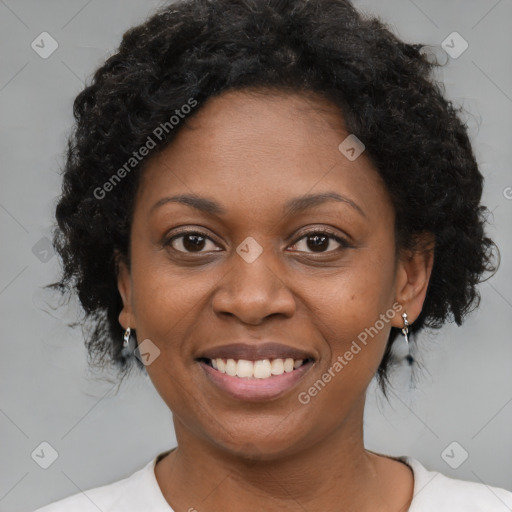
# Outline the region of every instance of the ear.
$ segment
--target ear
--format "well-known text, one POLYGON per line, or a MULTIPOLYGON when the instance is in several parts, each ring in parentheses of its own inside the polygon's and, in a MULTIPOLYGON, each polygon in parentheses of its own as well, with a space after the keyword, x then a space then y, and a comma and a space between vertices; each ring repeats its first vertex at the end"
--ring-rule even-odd
POLYGON ((128 263, 123 255, 117 251, 116 252, 115 257, 118 289, 122 299, 123 307, 119 315, 119 324, 125 329, 129 327, 132 329, 136 329, 135 317, 133 313, 132 302, 132 286, 131 275, 128 263))
POLYGON ((395 315, 391 323, 394 327, 403 328, 402 312, 406 312, 408 316, 408 320, 411 325, 417 319, 421 312, 426 295, 434 262, 434 253, 435 239, 433 233, 424 233, 416 237, 415 249, 405 249, 400 251, 399 260, 397 264, 395 299, 402 307, 399 315, 395 315))

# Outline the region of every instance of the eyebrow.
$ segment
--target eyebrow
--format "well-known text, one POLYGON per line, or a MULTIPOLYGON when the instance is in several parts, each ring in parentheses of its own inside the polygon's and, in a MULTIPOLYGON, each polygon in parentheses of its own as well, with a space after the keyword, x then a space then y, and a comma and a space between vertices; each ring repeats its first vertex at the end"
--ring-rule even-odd
MULTIPOLYGON (((359 205, 349 198, 334 192, 326 192, 324 193, 304 195, 290 200, 285 203, 283 210, 284 216, 290 216, 307 209, 315 207, 332 200, 348 204, 360 214, 366 218, 366 215, 359 205)), ((176 196, 165 197, 159 200, 151 208, 150 213, 162 206, 169 203, 175 202, 186 205, 205 213, 220 216, 227 214, 227 210, 217 202, 211 199, 190 194, 181 194, 176 196)))
POLYGON ((365 218, 367 216, 359 205, 349 198, 334 192, 324 192, 326 193, 313 194, 301 196, 293 199, 285 203, 284 210, 284 215, 289 216, 293 215, 300 211, 320 205, 328 201, 332 200, 344 203, 349 205, 365 218))

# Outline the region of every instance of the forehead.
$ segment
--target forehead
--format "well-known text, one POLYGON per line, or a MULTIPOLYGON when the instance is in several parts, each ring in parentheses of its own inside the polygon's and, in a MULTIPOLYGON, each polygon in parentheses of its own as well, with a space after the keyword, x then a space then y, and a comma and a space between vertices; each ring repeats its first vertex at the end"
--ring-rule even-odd
POLYGON ((336 192, 355 197, 363 209, 382 215, 382 208, 390 205, 387 191, 380 177, 364 153, 352 162, 339 151, 339 145, 349 135, 339 108, 320 96, 279 92, 229 91, 211 99, 190 119, 183 125, 173 141, 146 165, 137 200, 149 206, 167 193, 182 193, 213 196, 219 198, 221 203, 251 206, 253 211, 274 204, 283 204, 287 199, 311 192, 336 192))

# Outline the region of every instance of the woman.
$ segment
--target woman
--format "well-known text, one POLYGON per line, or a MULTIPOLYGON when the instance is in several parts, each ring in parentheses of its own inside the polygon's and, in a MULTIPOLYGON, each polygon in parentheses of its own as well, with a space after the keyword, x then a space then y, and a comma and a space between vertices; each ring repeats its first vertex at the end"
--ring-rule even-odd
POLYGON ((55 246, 64 262, 64 273, 56 288, 76 293, 95 328, 87 342, 91 356, 116 363, 124 376, 134 364, 148 375, 172 413, 179 447, 157 455, 143 468, 127 478, 53 503, 40 511, 235 511, 332 510, 438 512, 506 511, 512 507, 511 492, 430 472, 411 457, 394 458, 364 449, 363 416, 366 390, 375 374, 384 391, 395 344, 407 343, 425 327, 438 328, 451 317, 459 324, 479 299, 476 287, 483 275, 492 270, 492 241, 485 236, 484 207, 480 203, 483 182, 464 125, 430 77, 432 66, 416 46, 399 41, 379 20, 362 18, 346 0, 299 0, 292 2, 253 0, 192 0, 173 3, 125 34, 118 53, 109 58, 75 102, 76 132, 70 141, 62 194, 56 212, 55 246))

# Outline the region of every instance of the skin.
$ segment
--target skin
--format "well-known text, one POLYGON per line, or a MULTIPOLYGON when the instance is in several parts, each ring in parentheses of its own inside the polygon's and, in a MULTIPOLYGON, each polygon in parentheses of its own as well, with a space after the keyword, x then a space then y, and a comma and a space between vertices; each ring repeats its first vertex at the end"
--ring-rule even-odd
POLYGON ((365 450, 363 442, 363 418, 366 390, 382 359, 391 326, 402 328, 401 311, 406 311, 411 325, 420 314, 433 264, 432 251, 396 251, 394 232, 395 213, 387 189, 365 153, 351 162, 337 148, 349 134, 336 107, 320 97, 272 92, 229 91, 208 101, 182 129, 172 143, 148 162, 136 197, 131 236, 131 264, 119 259, 118 286, 124 306, 118 318, 123 328, 136 329, 138 342, 149 338, 161 353, 146 369, 158 393, 172 412, 179 447, 157 462, 155 474, 163 495, 175 511, 270 511, 313 510, 406 511, 412 499, 413 474, 406 464, 365 450), (243 339, 256 342, 271 340, 312 352, 316 362, 293 390, 274 400, 252 403, 232 399, 212 385, 195 359, 204 349, 243 339), (298 393, 311 387, 348 350, 353 340, 396 303, 402 308, 340 372, 306 406, 297 399, 298 393), (282 204, 295 197, 319 192, 335 192, 355 202, 364 214, 345 202, 330 201, 285 217, 282 204), (191 193, 218 201, 227 212, 218 216, 178 203, 168 203, 151 210, 162 197, 191 193), (182 237, 165 246, 164 239, 178 234, 178 228, 199 229, 209 237, 192 253, 182 237), (305 235, 313 228, 330 228, 349 244, 345 247, 332 238, 316 251, 305 235), (235 250, 248 237, 254 238, 264 251, 253 263, 247 263, 235 250))

